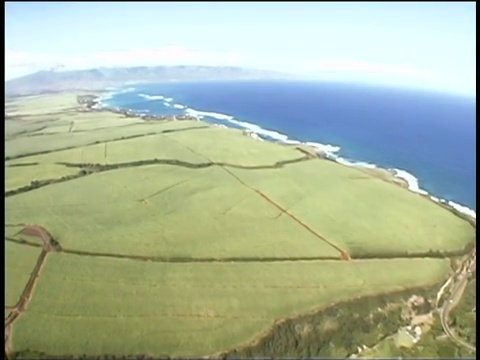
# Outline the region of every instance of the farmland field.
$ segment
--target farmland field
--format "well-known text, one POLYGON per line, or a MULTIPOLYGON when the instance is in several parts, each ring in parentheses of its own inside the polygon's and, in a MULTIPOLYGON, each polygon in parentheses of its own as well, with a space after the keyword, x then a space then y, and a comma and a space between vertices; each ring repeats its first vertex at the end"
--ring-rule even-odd
POLYGON ((231 170, 252 186, 271 196, 308 224, 317 227, 326 238, 330 239, 349 252, 352 256, 406 254, 424 253, 437 250, 452 251, 461 249, 473 241, 472 227, 464 221, 430 201, 425 201, 416 194, 371 176, 365 175, 355 177, 351 168, 340 166, 331 162, 324 161, 320 166, 314 166, 310 163, 306 162, 291 165, 282 169, 281 182, 278 178, 262 176, 262 172, 248 171, 241 169, 231 170), (371 229, 374 223, 375 230, 371 229))
POLYGON ((6 174, 5 181, 5 190, 11 190, 25 186, 30 185, 32 180, 47 180, 52 178, 56 178, 77 173, 77 170, 53 163, 28 163, 27 162, 14 164, 15 165, 8 164, 5 170, 6 174))
MULTIPOLYGON (((48 134, 40 134, 40 136, 19 136, 6 140, 6 157, 14 158, 19 156, 55 150, 65 149, 94 144, 97 142, 103 142, 117 140, 127 137, 130 137, 154 134, 162 130, 172 130, 178 128, 174 126, 170 127, 165 124, 159 124, 151 123, 145 124, 134 124, 130 126, 125 126, 117 127, 113 132, 111 128, 103 128, 99 130, 94 129, 90 131, 80 132, 69 132, 69 127, 65 126, 61 131, 48 134)), ((184 127, 198 125, 197 121, 193 124, 180 123, 184 127)))
POLYGON ((398 260, 369 260, 354 262, 326 261, 266 263, 241 263, 177 264, 151 263, 61 254, 52 254, 40 281, 35 297, 26 313, 18 320, 13 336, 13 348, 24 349, 31 345, 40 351, 56 355, 62 355, 83 350, 86 355, 104 353, 117 355, 146 353, 151 355, 164 353, 176 356, 208 355, 249 341, 280 318, 293 316, 349 297, 396 290, 409 286, 416 286, 440 280, 448 271, 448 261, 428 259, 398 260), (53 329, 41 337, 35 337, 46 322, 53 329), (410 276, 413 271, 424 275, 416 279, 410 276), (83 335, 87 327, 93 327, 88 337, 83 335), (371 273, 381 272, 380 276, 371 277, 371 273), (101 335, 116 332, 116 337, 101 335), (60 290, 61 296, 50 296, 60 290), (125 342, 126 337, 133 341, 125 342))
POLYGON ((309 156, 293 147, 255 140, 236 130, 225 129, 197 121, 145 121, 107 112, 86 112, 75 102, 75 93, 10 100, 6 112, 17 117, 6 121, 5 201, 7 305, 16 305, 39 256, 41 241, 16 234, 24 223, 45 227, 59 246, 50 248, 26 308, 12 324, 6 352, 40 352, 50 355, 93 355, 208 356, 244 346, 269 331, 273 324, 338 302, 374 294, 430 285, 446 279, 451 263, 440 255, 459 254, 474 243, 475 230, 469 223, 425 198, 354 168, 309 156))
POLYGON ((26 285, 31 273, 33 270, 36 262, 41 250, 38 248, 28 246, 24 246, 10 242, 6 242, 5 245, 6 270, 7 268, 6 275, 5 303, 9 306, 15 306, 19 300, 22 292, 26 285))

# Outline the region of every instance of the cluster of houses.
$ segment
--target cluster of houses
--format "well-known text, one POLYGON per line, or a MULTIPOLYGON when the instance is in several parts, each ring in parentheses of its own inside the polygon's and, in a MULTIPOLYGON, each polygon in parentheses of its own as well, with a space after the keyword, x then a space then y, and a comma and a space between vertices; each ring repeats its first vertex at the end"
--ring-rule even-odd
POLYGON ((151 121, 154 120, 167 120, 174 121, 199 120, 196 116, 190 115, 155 115, 140 113, 131 110, 118 108, 113 108, 99 107, 99 100, 98 96, 94 95, 77 95, 77 102, 82 105, 85 105, 87 111, 107 112, 111 112, 116 114, 120 114, 126 117, 131 118, 140 118, 151 121))
POLYGON ((94 95, 77 95, 77 101, 79 104, 86 105, 87 108, 90 109, 94 107, 94 106, 98 104, 98 97, 94 95))
POLYGON ((407 326, 405 329, 406 334, 410 336, 411 339, 414 344, 418 342, 421 339, 422 331, 421 327, 417 325, 418 326, 407 326))

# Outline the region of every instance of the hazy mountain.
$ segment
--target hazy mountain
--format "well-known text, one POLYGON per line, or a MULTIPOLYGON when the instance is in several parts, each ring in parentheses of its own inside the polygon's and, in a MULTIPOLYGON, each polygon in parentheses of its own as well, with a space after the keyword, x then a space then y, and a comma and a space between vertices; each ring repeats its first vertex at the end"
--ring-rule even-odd
POLYGON ((263 79, 293 78, 291 75, 259 70, 253 70, 235 67, 182 66, 156 66, 154 67, 99 68, 86 70, 66 71, 42 71, 4 82, 6 95, 22 95, 71 90, 92 90, 99 89, 109 86, 118 86, 130 83, 149 83, 171 81, 206 80, 263 79))

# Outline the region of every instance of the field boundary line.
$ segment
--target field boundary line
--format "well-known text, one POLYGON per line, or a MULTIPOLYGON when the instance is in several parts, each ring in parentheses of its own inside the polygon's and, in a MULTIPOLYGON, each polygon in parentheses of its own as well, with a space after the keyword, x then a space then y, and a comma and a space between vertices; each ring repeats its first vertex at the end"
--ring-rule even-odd
POLYGON ((308 257, 274 257, 270 258, 266 257, 236 257, 214 258, 200 258, 178 257, 164 257, 154 256, 132 255, 124 254, 104 253, 67 249, 63 248, 57 252, 79 256, 104 257, 128 260, 145 261, 164 263, 256 263, 269 262, 273 263, 284 262, 298 262, 302 261, 306 262, 325 261, 339 261, 340 259, 332 256, 308 257))
MULTIPOLYGON (((310 257, 306 256, 288 257, 231 257, 215 258, 199 257, 195 258, 189 257, 152 256, 129 254, 91 252, 84 250, 65 249, 64 247, 55 251, 78 256, 103 257, 137 261, 147 261, 163 263, 262 263, 297 262, 339 261, 343 259, 334 256, 314 256, 310 257)), ((457 253, 446 254, 438 253, 419 253, 410 255, 396 254, 379 254, 363 255, 352 259, 351 261, 358 262, 363 262, 376 260, 383 261, 398 259, 410 260, 417 259, 444 259, 447 257, 457 256, 457 253)), ((10 237, 5 237, 5 240, 11 242, 21 245, 35 247, 42 247, 42 244, 22 239, 18 239, 10 237)))
MULTIPOLYGON (((220 167, 241 184, 259 195, 272 205, 295 221, 296 223, 300 225, 309 232, 322 241, 339 252, 342 260, 350 260, 351 258, 349 253, 328 240, 287 210, 264 193, 248 184, 242 180, 226 167, 237 167, 219 162, 216 164, 220 167)), ((279 161, 275 163, 276 167, 282 167, 287 164, 311 160, 315 158, 310 154, 306 154, 302 150, 301 152, 305 155, 301 157, 291 160, 279 161)), ((183 146, 195 154, 201 156, 211 163, 215 163, 209 158, 203 154, 198 153, 198 152, 186 145, 170 138, 173 141, 183 146)), ((242 167, 238 166, 238 168, 246 169, 247 167, 242 167)), ((250 169, 253 167, 248 167, 250 169)))
POLYGON ((243 185, 256 193, 266 200, 269 203, 278 209, 282 213, 288 216, 298 224, 319 239, 325 243, 332 247, 339 252, 342 259, 345 260, 350 260, 351 258, 349 254, 344 250, 337 245, 331 242, 321 235, 315 230, 284 208, 279 204, 261 191, 253 187, 246 183, 242 180, 236 175, 227 168, 222 167, 223 169, 243 185))
POLYGON ((6 237, 5 235, 4 240, 22 245, 24 245, 34 247, 43 247, 43 244, 38 243, 21 239, 17 239, 10 237, 6 237))
POLYGON ((35 315, 38 315, 46 317, 71 318, 82 318, 111 319, 134 318, 186 318, 211 319, 219 319, 242 320, 274 320, 270 317, 256 316, 249 316, 235 315, 199 313, 171 313, 148 314, 136 315, 86 315, 60 314, 54 314, 46 313, 35 311, 35 315))
POLYGON ((55 162, 56 165, 62 165, 67 167, 80 169, 78 173, 64 176, 59 178, 55 178, 42 180, 36 183, 5 191, 5 197, 13 196, 38 189, 43 187, 74 180, 87 176, 98 173, 128 168, 157 165, 178 166, 194 170, 207 168, 216 166, 223 167, 230 167, 248 170, 257 170, 278 169, 288 165, 304 161, 311 160, 311 158, 305 156, 303 157, 281 161, 279 161, 271 165, 259 165, 247 166, 218 162, 195 163, 174 159, 150 159, 121 163, 105 164, 83 163, 55 162))
MULTIPOLYGON (((114 142, 133 139, 142 137, 160 135, 168 133, 183 131, 192 130, 196 130, 200 129, 209 128, 208 126, 195 126, 186 128, 178 129, 167 129, 154 132, 150 132, 146 133, 127 136, 105 140, 100 140, 76 146, 71 146, 60 148, 55 149, 38 151, 30 153, 27 153, 10 156, 6 156, 3 161, 10 161, 28 157, 43 155, 62 151, 82 148, 95 145, 102 144, 106 142, 114 142)), ((57 135, 59 134, 42 134, 42 136, 57 135)), ((142 124, 143 123, 139 123, 135 125, 142 124)))

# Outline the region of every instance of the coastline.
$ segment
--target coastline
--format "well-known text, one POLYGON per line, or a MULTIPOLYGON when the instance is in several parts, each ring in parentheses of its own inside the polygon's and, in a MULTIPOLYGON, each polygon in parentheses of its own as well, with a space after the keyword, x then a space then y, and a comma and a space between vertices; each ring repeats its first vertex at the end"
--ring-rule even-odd
POLYGON ((147 100, 162 100, 166 107, 178 110, 183 110, 184 115, 155 115, 116 106, 110 106, 107 102, 116 95, 137 91, 133 86, 122 89, 111 89, 94 92, 94 99, 92 104, 87 105, 88 111, 107 111, 125 115, 127 117, 133 117, 142 119, 146 121, 151 120, 175 121, 182 120, 191 120, 202 121, 208 124, 231 129, 242 130, 244 134, 261 141, 270 141, 281 145, 292 146, 303 152, 321 159, 332 161, 345 166, 353 167, 363 172, 406 189, 427 199, 446 209, 470 223, 474 227, 476 227, 476 211, 468 207, 446 199, 433 195, 421 188, 417 178, 408 171, 394 168, 383 168, 371 163, 357 162, 343 158, 336 154, 340 150, 340 146, 290 139, 287 135, 271 130, 264 129, 256 124, 237 120, 231 115, 196 110, 185 105, 174 103, 172 98, 161 95, 155 95, 139 94, 139 96, 147 100), (204 118, 213 118, 220 121, 209 121, 204 118))
MULTIPOLYGON (((108 107, 97 109, 90 110, 86 109, 82 106, 74 106, 69 108, 68 112, 75 113, 76 111, 80 112, 79 117, 81 118, 85 118, 87 122, 91 122, 96 123, 95 127, 87 130, 92 133, 94 137, 98 138, 94 140, 98 140, 99 133, 98 133, 97 129, 106 129, 107 134, 114 131, 114 127, 112 127, 112 123, 106 124, 102 122, 105 117, 106 122, 111 119, 115 126, 124 127, 125 122, 130 123, 136 128, 140 128, 139 133, 153 135, 152 141, 161 147, 161 148, 154 148, 152 151, 145 154, 140 154, 141 161, 148 161, 153 157, 155 161, 157 161, 156 157, 160 157, 164 156, 169 162, 173 159, 182 158, 176 154, 177 152, 172 153, 167 151, 164 154, 162 149, 164 147, 165 143, 169 141, 168 139, 170 135, 165 136, 166 139, 160 143, 157 143, 159 139, 163 138, 162 133, 166 133, 174 131, 178 128, 191 128, 195 129, 204 127, 209 134, 207 135, 200 134, 196 135, 196 130, 193 131, 194 135, 191 137, 189 133, 186 138, 175 139, 176 134, 173 135, 172 138, 177 140, 181 142, 183 146, 191 146, 195 143, 195 139, 208 139, 206 147, 200 148, 198 150, 199 154, 204 154, 205 149, 209 150, 209 146, 213 143, 210 141, 218 141, 218 143, 222 143, 224 140, 230 136, 232 140, 232 143, 236 140, 244 140, 239 142, 247 146, 252 146, 256 145, 256 146, 260 147, 260 145, 268 145, 268 143, 261 144, 251 141, 251 139, 246 139, 242 137, 242 133, 240 129, 234 129, 238 131, 232 131, 232 129, 222 124, 213 124, 207 121, 200 120, 199 118, 192 116, 192 118, 185 118, 185 120, 191 120, 184 124, 176 124, 170 121, 184 120, 182 119, 177 119, 175 115, 173 115, 170 117, 167 115, 157 115, 159 116, 154 115, 146 116, 142 113, 139 114, 127 109, 122 110, 122 109, 118 107, 109 109, 108 107), (229 128, 231 130, 225 131, 219 129, 215 129, 215 127, 229 128), (153 121, 147 122, 148 119, 159 121, 162 121, 157 123, 153 121), (194 124, 193 119, 200 122, 194 124), (111 113, 115 113, 117 115, 112 115, 111 113), (126 117, 130 117, 130 119, 124 118, 126 117), (206 124, 208 126, 202 126, 206 124), (147 130, 143 129, 147 127, 147 130), (74 109, 77 108, 78 110, 74 109), (103 112, 103 114, 100 113, 103 112), (159 129, 156 128, 159 127, 159 129)), ((391 292, 384 293, 380 291, 373 291, 371 294, 363 296, 356 294, 358 297, 339 302, 338 296, 334 295, 334 300, 328 303, 322 307, 321 306, 313 308, 307 312, 303 313, 304 312, 295 312, 292 316, 284 318, 279 318, 279 313, 277 313, 276 317, 271 317, 274 318, 272 328, 266 329, 271 331, 266 333, 258 332, 258 334, 263 334, 266 336, 258 339, 258 343, 255 341, 251 341, 256 345, 262 346, 261 342, 271 333, 279 329, 281 330, 285 329, 289 327, 296 331, 297 328, 302 329, 298 324, 302 324, 299 322, 297 320, 305 322, 310 322, 315 323, 315 317, 322 319, 321 318, 325 315, 327 316, 332 313, 334 317, 339 317, 339 318, 343 317, 348 322, 350 315, 358 316, 358 312, 356 312, 356 308, 351 305, 356 303, 360 309, 363 306, 358 304, 368 304, 365 307, 366 315, 361 313, 360 318, 367 319, 369 315, 374 313, 376 303, 373 302, 378 300, 375 299, 381 299, 386 298, 389 306, 391 301, 387 299, 387 294, 393 294, 395 290, 391 292), (369 311, 370 308, 373 311, 369 311), (303 318, 307 316, 307 319, 303 318)), ((329 158, 327 153, 319 151, 314 145, 310 145, 307 143, 300 143, 300 145, 295 144, 291 144, 283 142, 275 142, 278 144, 284 146, 283 151, 287 151, 286 158, 301 156, 299 154, 295 155, 294 149, 300 149, 304 150, 306 154, 312 157, 310 161, 314 162, 311 164, 307 164, 307 171, 305 174, 313 180, 314 184, 313 191, 318 190, 318 183, 316 183, 316 177, 312 177, 311 172, 309 175, 309 170, 316 170, 313 168, 319 167, 325 167, 329 168, 335 172, 335 170, 342 170, 342 168, 337 167, 324 162, 322 166, 322 164, 319 160, 327 160, 339 163, 333 158, 329 158), (315 158, 320 158, 316 161, 313 161, 317 159, 315 158), (285 148, 286 145, 289 148, 285 148), (289 155, 291 151, 292 155, 289 155)), ((396 177, 394 172, 387 169, 378 167, 374 167, 358 166, 352 165, 353 169, 349 169, 343 168, 343 171, 339 171, 341 172, 352 173, 346 175, 351 175, 351 179, 352 178, 360 177, 359 178, 365 177, 362 172, 374 174, 379 177, 384 176, 386 181, 396 181, 397 185, 402 187, 408 189, 408 182, 400 178, 396 177), (359 171, 357 174, 357 169, 359 171)), ((105 143, 105 155, 104 159, 98 159, 99 162, 106 165, 92 164, 96 167, 110 166, 115 167, 121 164, 123 159, 118 158, 116 159, 109 153, 112 162, 109 166, 108 156, 106 154, 106 150, 107 146, 105 143), (107 161, 103 160, 107 158, 107 161)), ((117 134, 111 136, 111 138, 104 140, 100 138, 100 140, 107 142, 112 141, 111 139, 120 141, 116 144, 123 143, 126 139, 121 135, 133 136, 131 128, 126 128, 119 133, 117 138, 117 134)), ((362 182, 372 183, 370 182, 376 183, 375 187, 383 187, 384 184, 378 182, 377 180, 370 178, 370 180, 354 182, 353 185, 350 181, 349 188, 345 191, 354 191, 356 186, 358 190, 362 186, 357 183, 364 183, 362 182)), ((421 203, 424 200, 420 200, 419 198, 412 195, 411 196, 403 191, 396 189, 391 186, 384 186, 391 189, 389 190, 397 194, 403 195, 406 198, 411 198, 406 201, 411 200, 421 203)), ((455 220, 452 216, 427 203, 419 205, 426 205, 428 211, 436 212, 435 211, 443 213, 440 215, 443 215, 450 220, 452 219, 455 220)), ((312 336, 312 343, 320 340, 325 340, 329 347, 335 347, 337 343, 333 342, 329 343, 329 338, 325 337, 326 341, 322 336, 312 336)), ((256 133, 249 130, 243 130, 243 136, 248 136, 258 140, 259 141, 265 141, 260 137, 256 133)), ((353 334, 358 334, 355 332, 350 330, 349 326, 341 329, 345 334, 349 334, 349 337, 354 339, 355 343, 357 342, 357 338, 353 334)), ((418 272, 413 271, 415 272, 411 272, 410 276, 407 275, 406 279, 407 283, 411 281, 412 277, 417 277, 422 275, 422 271, 418 272)), ((273 156, 277 156, 278 154, 282 152, 282 148, 272 145, 271 148, 272 148, 273 156)), ((221 357, 225 359, 230 358, 235 358, 235 355, 239 354, 235 354, 232 356, 227 356, 227 354, 219 353, 214 356, 217 357, 221 357)), ((143 147, 146 145, 141 138, 139 143, 132 145, 138 148, 138 146, 143 147)), ((385 280, 385 284, 389 284, 391 285, 393 278, 390 278, 390 275, 388 275, 385 280)), ((415 295, 419 295, 416 293, 417 289, 413 287, 411 288, 405 288, 406 293, 408 292, 415 291, 415 295)), ((268 159, 263 160, 259 158, 258 163, 264 165, 269 163, 268 159)), ((299 348, 303 346, 302 350, 307 349, 309 344, 306 341, 305 343, 296 347, 299 348)), ((215 182, 218 185, 220 178, 213 178, 213 188, 216 188, 215 182)), ((394 266, 392 270, 399 269, 408 269, 409 265, 404 267, 400 266, 394 266)), ((360 332, 361 336, 358 337, 358 339, 363 339, 363 335, 361 332, 367 333, 367 330, 363 330, 363 327, 358 326, 362 331, 360 332)), ((375 193, 375 189, 372 193, 368 194, 368 197, 378 197, 378 193, 379 192, 375 193)), ((385 274, 385 270, 384 265, 379 264, 380 272, 385 274)), ((298 173, 293 173, 292 179, 295 183, 295 179, 299 179, 298 173)), ((360 285, 362 291, 368 287, 368 285, 362 282, 360 285)), ((300 338, 296 337, 294 332, 292 337, 287 338, 289 339, 293 339, 295 342, 300 338)), ((432 290, 432 294, 436 295, 436 289, 439 285, 438 286, 435 282, 435 286, 432 290)), ((380 201, 383 202, 383 205, 392 206, 389 204, 380 197, 380 201)), ((264 284, 268 285, 268 278, 264 279, 266 280, 260 283, 260 285, 264 285, 264 284)), ((296 352, 296 356, 303 357, 306 355, 299 351, 298 354, 296 352)), ((349 214, 345 214, 342 208, 343 213, 337 213, 341 218, 344 214, 347 218, 349 214)), ((421 196, 427 198, 432 201, 428 195, 429 194, 418 194, 421 196)), ((243 334, 247 333, 248 334, 256 334, 248 329, 246 329, 250 331, 243 331, 243 334)), ((120 155, 123 156, 126 154, 125 150, 120 149, 120 155)), ((315 216, 315 208, 318 207, 318 201, 317 204, 313 204, 313 212, 315 216)), ((452 264, 453 262, 450 258, 450 261, 446 260, 442 260, 442 262, 448 263, 452 264)), ((157 169, 152 169, 155 171, 154 178, 158 178, 157 169)), ((337 179, 332 177, 333 183, 335 184, 338 177, 343 175, 337 175, 337 179)), ((208 310, 208 316, 216 309, 209 307, 214 310, 208 310)), ((195 321, 193 327, 194 329, 197 321, 204 321, 199 319, 191 321, 195 321)), ((233 290, 233 296, 235 297, 238 291, 239 290, 233 290)), ((265 189, 267 192, 272 188, 268 185, 265 189)), ((79 133, 70 135, 73 136, 73 139, 77 139, 76 137, 79 133)), ((216 156, 220 153, 218 151, 214 151, 214 155, 212 156, 216 156)), ((355 271, 350 273, 352 277, 352 275, 357 275, 357 271, 355 271)), ((97 181, 93 179, 93 185, 95 186, 97 185, 97 181)), ((466 224, 462 222, 464 227, 468 230, 469 228, 466 224)), ((238 335, 234 334, 229 338, 236 338, 238 335)), ((338 198, 332 198, 334 202, 338 202, 338 198)), ((423 291, 424 289, 423 285, 418 291, 423 291)), ((235 145, 236 149, 241 149, 241 146, 236 146, 235 145)), ((398 216, 400 219, 403 213, 399 213, 398 216)), ((417 225, 421 228, 423 224, 419 223, 417 225)), ((169 284, 166 284, 167 291, 170 286, 169 284)), ((318 298, 314 298, 314 301, 318 303, 318 298)), ((275 292, 272 292, 273 295, 278 298, 275 292)), ((262 154, 264 151, 260 149, 261 152, 256 154, 262 154)), ((363 197, 364 200, 370 200, 369 198, 363 197)), ((358 212, 352 213, 353 217, 357 213, 358 215, 358 212)), ((138 175, 138 171, 134 170, 135 174, 138 175)), ((269 228, 271 226, 267 226, 267 231, 270 231, 269 228)), ((389 263, 390 261, 386 259, 385 263, 389 263)), ((167 170, 167 175, 169 175, 170 170, 167 170)), ((429 281, 426 286, 431 286, 429 281)), ((77 128, 80 133, 83 130, 77 128)), ((211 159, 219 161, 223 159, 211 159)), ((372 273, 371 268, 368 273, 370 274, 372 273)), ((342 347, 344 343, 347 343, 347 341, 341 343, 342 347)), ((245 343, 240 345, 248 345, 246 341, 245 343)), ((229 147, 231 147, 231 143, 228 142, 229 147)), ((100 144, 100 150, 104 150, 103 149, 100 144)), ((270 175, 261 176, 264 178, 265 176, 270 177, 270 175)), ((148 178, 146 181, 152 183, 148 178)), ((133 148, 131 144, 127 146, 133 148)), ((91 161, 96 161, 93 157, 91 161)), ((448 269, 448 264, 444 266, 448 269)), ((319 280, 323 282, 323 277, 319 280)), ((213 284, 218 284, 219 282, 217 281, 213 284)), ((381 286, 377 288, 377 290, 383 287, 381 286)), ((154 328, 159 326, 154 324, 154 328)), ((363 344, 365 342, 359 342, 359 344, 363 344)), ((81 159, 83 162, 83 153, 81 159)), ((128 163, 133 163, 133 161, 129 161, 128 163)), ((323 202, 323 199, 320 199, 320 202, 323 202)), ((431 268, 433 267, 428 266, 427 269, 431 268)), ((21 357, 22 354, 16 354, 21 357)), ((234 162, 237 158, 235 155, 234 162)), ((68 144, 74 146, 76 144, 68 144)), ((371 221, 371 219, 367 219, 367 221, 371 221)), ((448 232, 449 230, 447 227, 446 231, 448 232)), ((409 283, 408 285, 410 286, 413 284, 409 283)), ((138 206, 143 207, 143 204, 138 206)), ((475 246, 475 243, 470 244, 475 246)), ((317 289, 312 291, 317 292, 317 289)), ((23 357, 28 355, 23 354, 23 357)), ((69 95, 70 100, 71 99, 71 95, 69 95)), ((300 272, 305 273, 304 270, 300 272)), ((383 289, 385 289, 385 285, 384 284, 383 289)), ((390 308, 386 306, 385 309, 390 308)), ((146 319, 148 320, 148 313, 146 319)), ((378 322, 378 324, 384 324, 379 322, 378 322)), ((420 236, 423 237, 425 240, 425 236, 420 236)), ((228 296, 230 293, 225 294, 228 296)), ((292 356, 290 353, 287 355, 292 356)), ((77 146, 83 146, 82 144, 77 146)), ((123 163, 127 165, 127 162, 123 163)), ((158 189, 154 189, 155 192, 158 189)), ((373 203, 372 206, 376 206, 373 203)), ((440 203, 439 206, 443 206, 440 203)), ((429 255, 425 257, 431 257, 429 255)), ((220 290, 221 293, 224 290, 220 290)), ((167 325, 167 331, 169 330, 167 325)), ((90 143, 86 146, 91 145, 90 143)), ((227 176, 230 180, 232 179, 227 176)), ((103 354, 107 357, 108 355, 103 354)), ((182 197, 180 195, 180 200, 182 197)), ((104 201, 104 203, 109 203, 104 201)), ((428 235, 426 239, 428 240, 428 235)), ((293 245, 298 247, 298 245, 293 245)), ((317 283, 319 281, 314 281, 317 283)), ((179 312, 178 310, 174 312, 179 312)), ((282 187, 285 189, 285 186, 282 187)), ((365 235, 368 236, 368 233, 365 235)), ((315 286, 312 287, 315 289, 315 286)), ((208 154, 206 154, 209 158, 208 154)), ((29 164, 33 164, 32 162, 29 164)), ((23 165, 26 163, 22 163, 23 165)), ((129 216, 127 213, 127 217, 129 216)), ((271 250, 267 250, 267 252, 271 250)), ((338 278, 342 278, 341 276, 338 278)), ((375 329, 372 331, 376 331, 375 329)), ((272 323, 271 321, 268 322, 272 323)), ((150 191, 147 192, 150 193, 150 191)), ((163 202, 163 200, 160 201, 163 202)), ((389 218, 392 219, 392 217, 389 218)), ((145 273, 145 271, 142 272, 145 273)), ((375 271, 372 272, 375 273, 375 271)), ((348 273, 347 276, 348 279, 348 273)), ((225 280, 228 281, 228 279, 225 280)), ((255 283, 254 286, 255 289, 255 283)), ((296 307, 296 301, 295 304, 296 307)), ((353 319, 353 317, 350 318, 353 319)), ((188 325, 187 328, 188 331, 188 325)), ((29 336, 27 332, 28 337, 29 336)), ((347 345, 344 346, 347 347, 347 345)))

